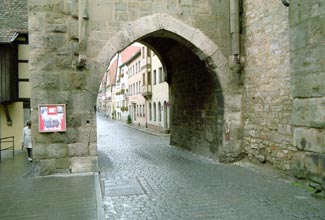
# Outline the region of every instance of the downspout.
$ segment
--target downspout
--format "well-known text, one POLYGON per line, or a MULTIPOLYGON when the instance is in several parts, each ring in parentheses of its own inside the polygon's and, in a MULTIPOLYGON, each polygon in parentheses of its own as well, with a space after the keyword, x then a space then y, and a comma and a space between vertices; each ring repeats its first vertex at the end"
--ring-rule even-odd
POLYGON ((236 74, 238 78, 240 83, 241 83, 241 74, 240 76, 241 68, 241 64, 240 43, 240 23, 239 18, 240 6, 239 1, 241 0, 230 0, 230 24, 231 44, 231 52, 230 63, 230 67, 236 74))

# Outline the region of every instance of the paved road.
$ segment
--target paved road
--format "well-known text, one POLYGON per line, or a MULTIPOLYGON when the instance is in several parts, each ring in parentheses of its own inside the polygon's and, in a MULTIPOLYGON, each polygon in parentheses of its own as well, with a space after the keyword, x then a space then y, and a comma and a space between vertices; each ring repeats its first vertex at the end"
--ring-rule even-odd
POLYGON ((27 152, 16 151, 14 159, 11 154, 9 155, 5 154, 0 165, 0 219, 3 220, 98 220, 103 220, 99 218, 97 205, 95 177, 92 173, 69 175, 61 175, 42 177, 34 175, 33 167, 37 162, 30 163, 27 159, 27 152))
POLYGON ((201 219, 206 220, 211 219, 234 220, 295 220, 299 219, 320 220, 325 220, 325 201, 313 198, 305 188, 297 187, 291 182, 271 173, 265 173, 242 166, 221 164, 176 148, 169 146, 169 138, 156 136, 129 128, 122 124, 99 116, 98 121, 99 164, 102 171, 101 175, 105 186, 105 211, 107 219, 134 219, 138 220, 149 219, 165 220, 169 219, 180 220, 201 219))

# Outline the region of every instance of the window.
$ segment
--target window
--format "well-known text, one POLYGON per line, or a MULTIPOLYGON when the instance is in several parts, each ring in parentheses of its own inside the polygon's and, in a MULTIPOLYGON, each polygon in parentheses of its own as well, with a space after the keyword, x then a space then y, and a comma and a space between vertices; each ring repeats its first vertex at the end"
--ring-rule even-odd
POLYGON ((159 101, 158 106, 158 120, 160 123, 162 118, 161 115, 161 104, 159 101))
POLYGON ((135 94, 135 83, 133 83, 133 89, 132 94, 135 94))
POLYGON ((151 73, 150 72, 146 73, 148 74, 148 80, 147 84, 150 85, 151 85, 151 73))
POLYGON ((138 94, 139 92, 139 84, 140 83, 136 82, 137 85, 135 93, 138 94))
POLYGON ((163 82, 164 81, 163 74, 164 76, 163 71, 162 67, 161 66, 159 69, 159 83, 163 82))
POLYGON ((156 76, 157 74, 155 69, 153 72, 153 85, 156 85, 157 81, 156 83, 156 76))
POLYGON ((143 105, 143 117, 145 117, 145 105, 143 105))
POLYGON ((143 105, 141 106, 142 110, 142 118, 144 115, 144 110, 143 105))
POLYGON ((153 106, 153 121, 156 121, 156 103, 154 103, 153 106))
POLYGON ((143 81, 144 83, 142 84, 146 85, 145 77, 145 73, 143 73, 143 81))
POLYGON ((1 102, 6 101, 10 101, 15 100, 19 97, 17 86, 18 88, 18 64, 16 55, 18 51, 16 46, 12 46, 5 44, 4 45, 0 45, 1 46, 0 51, 0 79, 1 77, 0 84, 0 98, 1 102))
POLYGON ((137 105, 133 104, 133 116, 134 114, 133 120, 136 121, 136 106, 137 105))
POLYGON ((136 82, 135 94, 137 94, 138 90, 138 82, 136 82))
POLYGON ((152 121, 152 106, 150 102, 149 105, 149 120, 152 121))
POLYGON ((145 116, 144 115, 144 112, 143 105, 140 105, 141 113, 141 117, 145 116))

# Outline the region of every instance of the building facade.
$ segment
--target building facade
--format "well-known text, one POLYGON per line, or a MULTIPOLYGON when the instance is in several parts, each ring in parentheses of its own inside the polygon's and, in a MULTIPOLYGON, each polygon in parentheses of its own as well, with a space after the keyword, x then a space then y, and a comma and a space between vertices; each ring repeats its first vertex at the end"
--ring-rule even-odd
MULTIPOLYGON (((131 117, 131 111, 133 111, 133 109, 129 109, 130 107, 129 101, 130 99, 130 90, 129 81, 132 76, 133 77, 134 73, 134 68, 133 64, 134 60, 138 59, 140 47, 138 43, 134 43, 128 47, 123 50, 119 55, 118 76, 120 80, 120 88, 118 92, 119 98, 117 101, 117 104, 120 117, 116 118, 119 120, 123 120, 125 123, 128 119, 129 114, 131 117), (130 61, 132 64, 132 66, 130 66, 130 61)), ((133 95, 131 98, 135 103, 138 99, 135 99, 133 95)), ((132 78, 131 83, 133 81, 132 78)))
MULTIPOLYGON (((147 117, 147 127, 162 132, 169 133, 170 124, 169 119, 170 118, 169 113, 169 89, 168 84, 166 80, 166 75, 161 62, 158 57, 152 50, 149 54, 151 62, 150 72, 151 76, 150 75, 151 82, 150 86, 152 89, 152 95, 148 97, 146 101, 147 111, 148 112, 147 117)), ((147 91, 146 87, 143 92, 147 91)), ((149 48, 144 48, 147 49, 149 48)))
POLYGON ((120 71, 119 72, 117 77, 116 88, 116 94, 115 92, 116 100, 116 120, 126 120, 127 118, 128 113, 127 109, 124 108, 127 107, 127 101, 126 97, 127 87, 127 82, 128 78, 126 74, 126 69, 124 68, 119 68, 120 71))
POLYGON ((100 84, 99 91, 98 90, 97 104, 98 110, 106 116, 110 118, 116 118, 116 94, 115 96, 116 90, 116 80, 118 69, 118 56, 114 56, 111 61, 107 69, 104 74, 104 75, 100 84))
POLYGON ((134 53, 132 57, 125 63, 128 67, 128 104, 129 114, 131 117, 132 123, 137 125, 140 127, 145 127, 146 125, 145 100, 141 93, 141 90, 143 82, 143 78, 142 74, 143 70, 141 68, 141 48, 139 47, 136 53, 134 53))
MULTIPOLYGON (((13 136, 15 141, 14 140, 15 149, 21 149, 21 140, 22 130, 26 122, 31 119, 30 96, 31 96, 30 85, 29 62, 29 44, 27 6, 27 1, 17 1, 3 2, 0 5, 0 79, 0 138, 13 136)), ((32 125, 37 127, 37 123, 32 125)))
POLYGON ((165 74, 161 63, 157 55, 152 52, 149 48, 139 43, 135 43, 128 47, 116 56, 118 60, 116 71, 116 79, 115 83, 109 86, 114 88, 117 92, 112 93, 108 90, 104 90, 102 85, 106 84, 107 75, 106 71, 102 80, 98 97, 98 105, 100 109, 110 109, 110 107, 104 107, 103 102, 107 106, 116 106, 114 115, 114 119, 126 122, 129 115, 131 119, 131 122, 142 127, 147 127, 162 132, 168 133, 170 124, 169 119, 169 93, 168 84, 165 79, 166 74, 165 74), (114 94, 115 98, 111 98, 112 94, 114 94), (114 105, 113 100, 115 100, 114 105))

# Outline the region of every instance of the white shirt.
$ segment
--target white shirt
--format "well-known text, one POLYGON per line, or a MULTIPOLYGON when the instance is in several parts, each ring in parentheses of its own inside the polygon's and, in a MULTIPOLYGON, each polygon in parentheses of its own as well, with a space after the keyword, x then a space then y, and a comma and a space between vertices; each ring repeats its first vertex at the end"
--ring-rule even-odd
POLYGON ((27 126, 23 128, 22 137, 21 143, 22 143, 24 147, 31 148, 32 148, 32 144, 31 129, 27 126))

